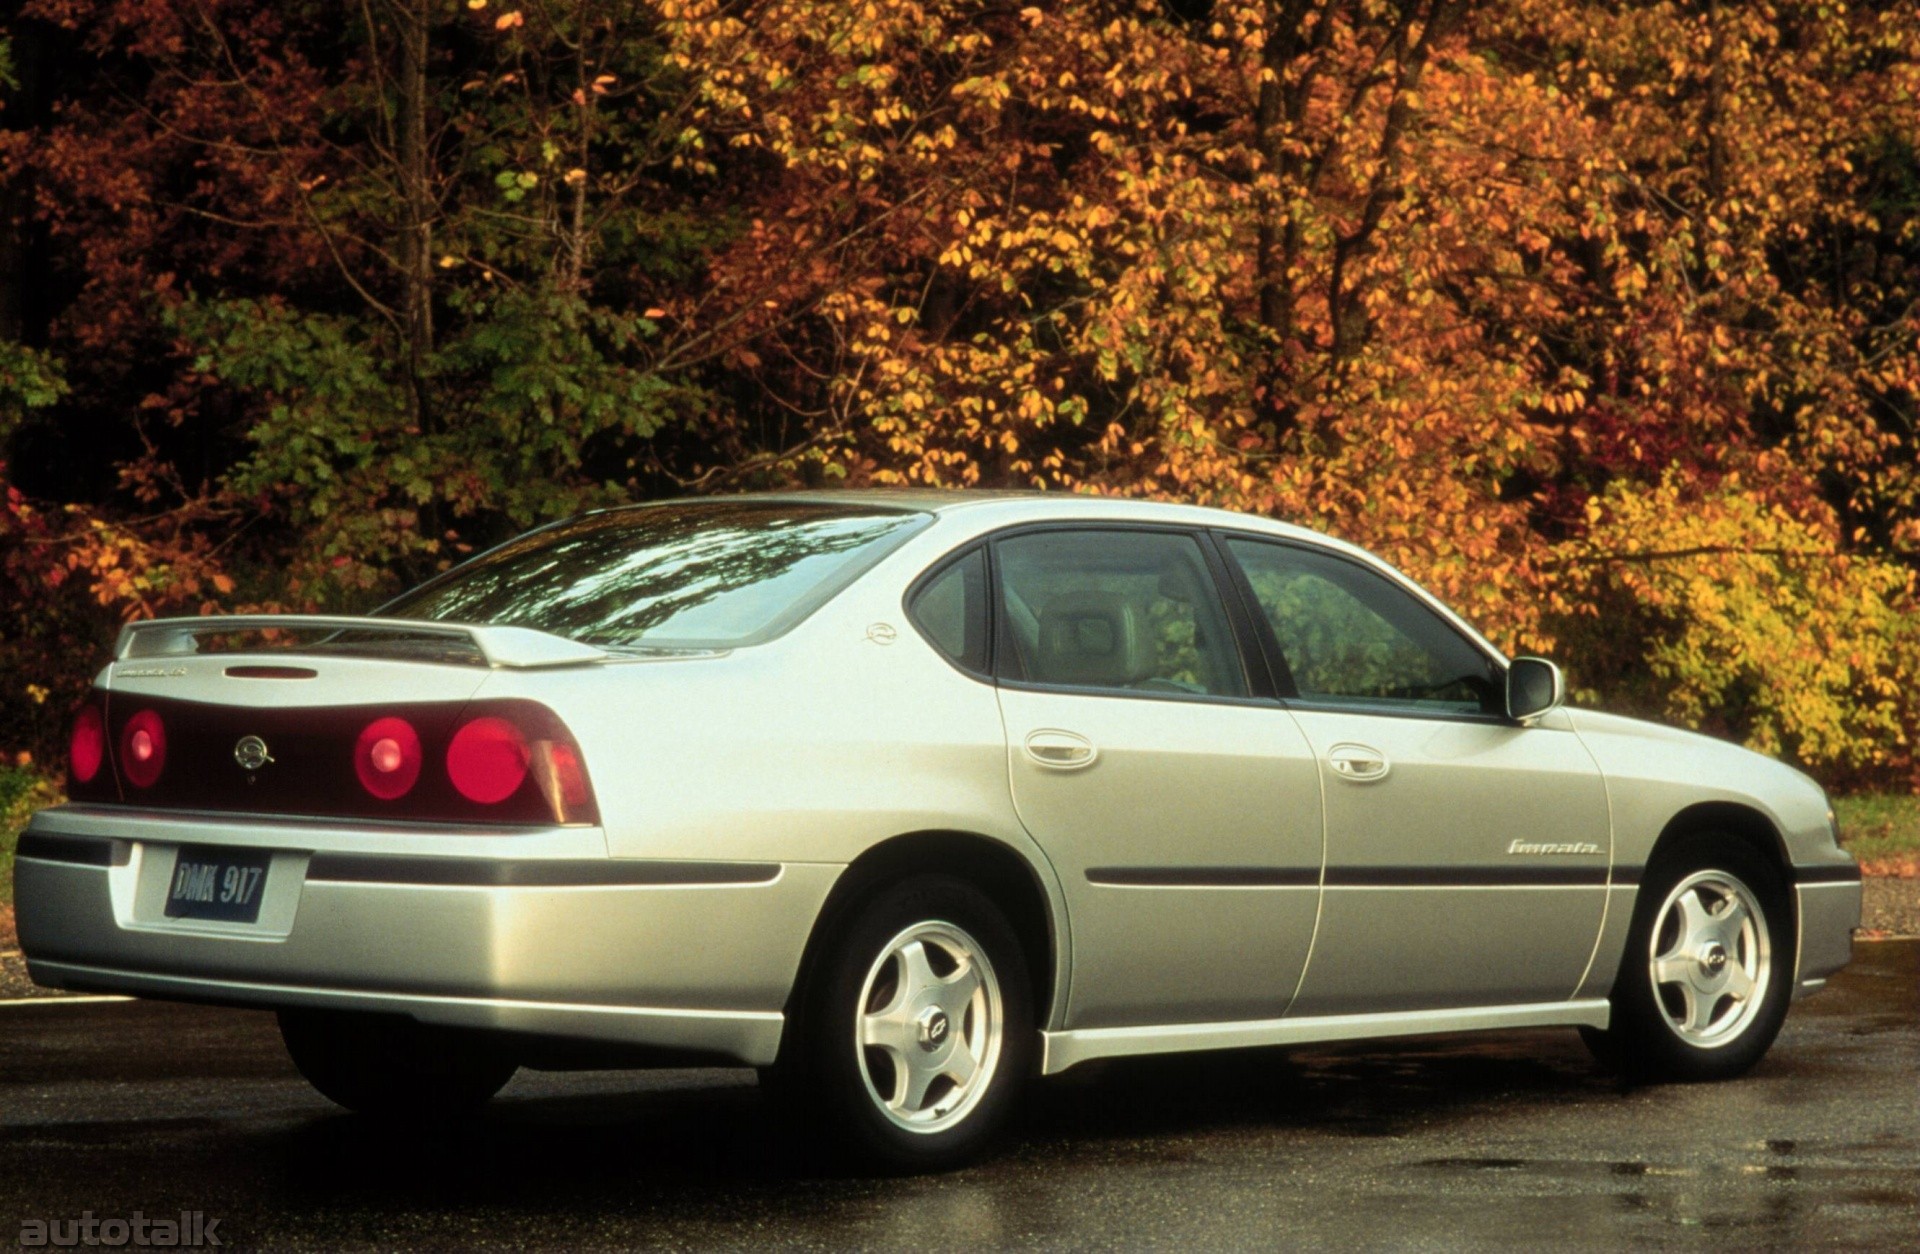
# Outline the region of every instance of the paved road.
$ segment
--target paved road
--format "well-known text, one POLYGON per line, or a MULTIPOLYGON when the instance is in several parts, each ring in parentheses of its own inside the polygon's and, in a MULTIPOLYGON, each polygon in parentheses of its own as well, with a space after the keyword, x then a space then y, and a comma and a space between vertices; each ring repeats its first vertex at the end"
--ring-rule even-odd
POLYGON ((0 1247, 28 1220, 203 1210, 229 1247, 331 1248, 374 1245, 896 1248, 1023 1247, 1216 1249, 1293 1244, 1418 1248, 1689 1246, 1915 1248, 1920 1234, 1920 941, 1869 944, 1832 991, 1797 1008, 1773 1053, 1750 1078, 1725 1086, 1627 1089, 1594 1070, 1572 1032, 1549 1032, 1090 1066, 1036 1090, 1021 1131, 1001 1158, 953 1176, 903 1180, 844 1179, 811 1168, 804 1147, 778 1141, 763 1117, 750 1073, 719 1071, 560 1076, 523 1073, 479 1125, 460 1133, 385 1134, 335 1112, 294 1077, 264 1014, 134 1003, 0 1007, 0 1247))

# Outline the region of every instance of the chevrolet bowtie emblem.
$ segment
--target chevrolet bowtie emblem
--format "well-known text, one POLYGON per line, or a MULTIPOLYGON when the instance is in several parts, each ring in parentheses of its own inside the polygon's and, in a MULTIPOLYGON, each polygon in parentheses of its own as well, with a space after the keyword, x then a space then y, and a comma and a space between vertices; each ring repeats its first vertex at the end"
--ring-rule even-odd
POLYGON ((233 754, 235 761, 244 769, 250 772, 257 771, 265 765, 274 761, 264 740, 256 735, 248 735, 241 738, 234 747, 233 754))

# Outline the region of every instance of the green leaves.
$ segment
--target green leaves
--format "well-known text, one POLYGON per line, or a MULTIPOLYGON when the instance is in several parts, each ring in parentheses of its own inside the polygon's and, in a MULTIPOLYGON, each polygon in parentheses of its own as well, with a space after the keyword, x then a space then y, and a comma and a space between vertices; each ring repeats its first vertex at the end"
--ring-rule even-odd
POLYGON ((513 291, 470 307, 470 318, 426 362, 425 415, 413 414, 391 329, 359 319, 298 312, 272 301, 187 301, 168 312, 168 325, 197 352, 196 367, 261 404, 244 435, 250 452, 225 474, 221 487, 234 497, 275 504, 315 548, 296 569, 305 584, 331 596, 391 584, 391 571, 438 561, 443 537, 425 524, 431 517, 460 528, 519 529, 623 497, 620 486, 595 482, 583 474, 584 453, 599 444, 632 446, 653 436, 670 419, 673 390, 645 367, 648 320, 594 307, 577 295, 513 291))
POLYGON ((499 188, 504 199, 510 203, 517 203, 525 199, 527 193, 538 186, 541 178, 536 172, 521 170, 502 170, 495 176, 495 185, 499 188))
POLYGON ((69 387, 60 362, 50 354, 0 338, 0 441, 5 441, 17 424, 24 419, 28 411, 52 406, 68 393, 69 387))

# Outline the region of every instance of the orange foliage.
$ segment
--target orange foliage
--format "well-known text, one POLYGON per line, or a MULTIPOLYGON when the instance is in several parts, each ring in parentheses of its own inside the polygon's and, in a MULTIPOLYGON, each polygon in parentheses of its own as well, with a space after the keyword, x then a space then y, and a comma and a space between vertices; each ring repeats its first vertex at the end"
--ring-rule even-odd
POLYGON ((230 575, 257 601, 368 594, 544 512, 612 495, 802 483, 995 485, 1174 497, 1280 516, 1330 530, 1390 556, 1510 647, 1554 651, 1586 697, 1706 726, 1843 776, 1911 771, 1920 724, 1915 415, 1920 380, 1920 27, 1904 5, 1714 0, 1627 6, 1593 0, 1100 0, 997 9, 951 0, 554 0, 433 19, 428 104, 439 142, 414 196, 364 104, 394 41, 241 0, 196 26, 169 0, 36 1, 29 10, 144 68, 149 115, 82 92, 62 120, 0 141, 0 173, 39 169, 39 219, 87 280, 50 335, 70 364, 116 338, 155 346, 160 378, 90 387, 186 434, 240 430, 236 444, 196 443, 205 478, 180 475, 182 435, 129 451, 119 493, 63 519, 56 545, 15 512, 10 562, 52 585, 72 577, 120 615, 226 597, 230 575), (527 386, 543 406, 585 352, 608 345, 619 380, 653 416, 622 428, 584 404, 541 411, 542 461, 490 463, 527 386), (583 330, 530 385, 498 364, 529 337, 480 323, 526 293, 558 291, 583 330), (283 339, 203 329, 281 325, 337 348, 369 381, 356 390, 299 375, 283 339), (312 414, 354 408, 385 424, 347 430, 283 476, 274 460, 312 414), (395 241, 418 218, 442 251, 430 275, 395 241), (221 321, 154 313, 231 297, 221 321), (267 521, 246 551, 228 547, 233 521, 267 521), (466 325, 484 350, 433 359, 466 325), (241 69, 209 73, 212 29, 241 69))

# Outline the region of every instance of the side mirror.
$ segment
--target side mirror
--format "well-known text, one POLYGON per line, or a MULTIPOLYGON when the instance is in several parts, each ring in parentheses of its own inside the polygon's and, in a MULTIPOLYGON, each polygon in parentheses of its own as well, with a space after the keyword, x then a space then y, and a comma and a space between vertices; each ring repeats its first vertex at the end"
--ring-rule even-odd
POLYGON ((1565 696, 1564 678, 1557 665, 1543 658, 1524 656, 1512 659, 1507 674, 1506 709, 1509 718, 1521 723, 1531 723, 1563 703, 1565 696))

